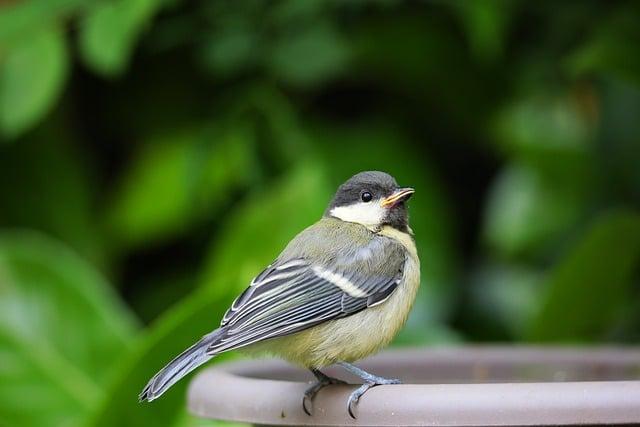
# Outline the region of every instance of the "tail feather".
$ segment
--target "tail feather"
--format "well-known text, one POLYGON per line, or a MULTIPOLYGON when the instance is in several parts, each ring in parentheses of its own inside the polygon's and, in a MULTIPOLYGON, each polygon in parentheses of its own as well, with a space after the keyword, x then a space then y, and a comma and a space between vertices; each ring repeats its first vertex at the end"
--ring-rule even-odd
POLYGON ((152 401, 160 396, 183 377, 212 358, 214 356, 207 354, 207 350, 212 343, 220 336, 220 330, 217 330, 207 335, 177 356, 163 368, 151 378, 139 396, 139 401, 152 401))

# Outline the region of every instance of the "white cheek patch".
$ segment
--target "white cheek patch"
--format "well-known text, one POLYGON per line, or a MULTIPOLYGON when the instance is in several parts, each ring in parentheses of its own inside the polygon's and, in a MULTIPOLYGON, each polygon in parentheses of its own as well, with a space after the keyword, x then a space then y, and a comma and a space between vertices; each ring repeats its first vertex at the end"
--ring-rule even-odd
POLYGON ((376 228, 381 224, 386 214, 386 209, 381 206, 381 200, 374 200, 368 203, 362 202, 356 203, 351 205, 335 207, 330 211, 330 215, 344 221, 358 223, 370 228, 376 228))

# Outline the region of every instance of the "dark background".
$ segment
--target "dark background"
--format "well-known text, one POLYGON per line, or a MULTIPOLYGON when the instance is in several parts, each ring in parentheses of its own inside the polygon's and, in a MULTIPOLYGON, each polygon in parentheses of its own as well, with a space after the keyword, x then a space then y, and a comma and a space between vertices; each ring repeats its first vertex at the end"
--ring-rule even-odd
POLYGON ((148 377, 187 345, 216 326, 227 305, 296 233, 319 218, 337 185, 361 170, 385 170, 417 191, 409 206, 422 262, 422 286, 415 309, 395 345, 438 345, 493 341, 567 344, 640 342, 640 216, 640 5, 632 1, 531 2, 515 1, 380 1, 24 0, 0 5, 0 426, 212 425, 184 415, 185 381, 152 405, 138 405, 136 396, 148 377))

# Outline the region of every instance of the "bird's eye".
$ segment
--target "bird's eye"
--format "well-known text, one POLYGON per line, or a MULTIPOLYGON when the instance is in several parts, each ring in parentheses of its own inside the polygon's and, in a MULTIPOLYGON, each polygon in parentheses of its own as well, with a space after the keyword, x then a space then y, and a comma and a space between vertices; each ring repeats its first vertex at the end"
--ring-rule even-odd
POLYGON ((361 196, 362 201, 365 202, 369 202, 371 201, 373 197, 371 193, 369 192, 363 192, 361 196))

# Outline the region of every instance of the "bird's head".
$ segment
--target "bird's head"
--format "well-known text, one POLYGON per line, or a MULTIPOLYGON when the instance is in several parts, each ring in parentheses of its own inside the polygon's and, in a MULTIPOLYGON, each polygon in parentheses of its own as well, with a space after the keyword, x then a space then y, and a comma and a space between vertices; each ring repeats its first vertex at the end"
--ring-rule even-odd
POLYGON ((387 173, 376 171, 367 171, 356 174, 339 187, 324 216, 334 217, 344 221, 361 224, 372 230, 378 230, 385 224, 404 232, 408 231, 408 214, 405 202, 414 193, 414 189, 406 187, 399 187, 395 179, 387 173))

